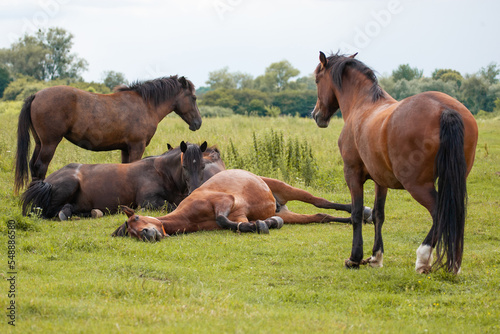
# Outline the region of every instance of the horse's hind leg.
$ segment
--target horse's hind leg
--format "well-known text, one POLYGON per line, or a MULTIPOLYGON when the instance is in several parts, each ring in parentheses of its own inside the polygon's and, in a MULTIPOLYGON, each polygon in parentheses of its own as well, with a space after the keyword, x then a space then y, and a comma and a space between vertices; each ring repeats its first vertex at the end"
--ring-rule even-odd
POLYGON ((423 186, 413 187, 405 185, 405 188, 409 191, 413 198, 428 210, 431 215, 433 223, 431 229, 422 243, 418 248, 416 252, 417 256, 415 270, 419 273, 427 273, 431 271, 432 267, 433 258, 432 254, 433 250, 436 245, 437 240, 434 240, 434 233, 436 226, 435 214, 434 214, 437 198, 437 193, 432 182, 423 186))
POLYGON ((65 221, 72 217, 73 211, 73 206, 70 204, 65 204, 59 212, 58 214, 58 218, 62 221, 65 221))
POLYGON ((375 199, 374 206, 372 214, 374 225, 375 231, 374 244, 372 252, 372 256, 362 261, 361 264, 368 264, 373 267, 383 267, 383 251, 384 253, 382 234, 381 232, 385 217, 385 205, 387 193, 388 188, 380 186, 377 183, 375 186, 375 199))
POLYGON ((280 211, 276 213, 277 216, 282 218, 285 224, 302 224, 319 223, 336 222, 347 223, 351 223, 351 218, 347 218, 335 217, 327 214, 319 213, 311 215, 294 213, 295 212, 289 211, 287 207, 282 205, 280 211))
POLYGON ((29 164, 29 168, 31 173, 32 181, 38 175, 35 171, 35 163, 37 160, 39 156, 41 148, 41 143, 39 138, 36 132, 32 131, 32 134, 34 138, 35 143, 35 147, 31 158, 29 164))
POLYGON ((48 166, 54 155, 57 146, 60 141, 46 145, 42 143, 39 151, 38 156, 33 164, 30 162, 33 166, 32 175, 32 180, 44 180, 48 169, 48 166))
MULTIPOLYGON (((327 209, 331 209, 343 211, 350 213, 352 212, 352 204, 341 204, 332 202, 320 197, 315 196, 304 190, 290 186, 284 182, 271 178, 261 177, 262 180, 268 185, 276 199, 277 204, 284 206, 289 201, 296 200, 311 204, 319 208, 327 209)), ((371 210, 365 206, 363 214, 363 218, 365 222, 371 222, 371 210)))

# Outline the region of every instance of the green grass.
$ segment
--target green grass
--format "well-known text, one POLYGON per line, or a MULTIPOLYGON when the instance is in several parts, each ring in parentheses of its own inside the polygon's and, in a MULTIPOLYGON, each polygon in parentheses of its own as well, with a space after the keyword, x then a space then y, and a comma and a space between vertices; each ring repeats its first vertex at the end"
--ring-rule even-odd
MULTIPOLYGON (((317 224, 302 226, 286 226, 267 235, 237 234, 227 231, 205 232, 173 237, 156 244, 147 244, 124 238, 111 238, 110 233, 126 219, 124 215, 108 216, 97 220, 85 219, 62 222, 21 217, 17 196, 12 195, 17 117, 15 113, 0 109, 0 123, 3 127, 0 137, 0 255, 0 305, 3 311, 0 323, 0 332, 13 331, 4 316, 9 299, 7 295, 7 219, 17 220, 17 310, 16 331, 21 332, 96 332, 242 333, 327 332, 422 333, 426 332, 493 333, 500 331, 500 230, 498 214, 500 210, 500 129, 500 120, 479 121, 480 135, 475 165, 468 181, 469 201, 462 274, 455 277, 441 270, 429 275, 419 275, 414 272, 415 251, 430 228, 430 218, 424 208, 420 206, 404 191, 389 191, 384 229, 385 255, 383 268, 344 269, 343 260, 349 256, 352 232, 350 226, 338 224, 317 224)), ((282 132, 287 140, 307 141, 318 165, 316 180, 307 188, 299 177, 291 183, 336 202, 348 202, 350 198, 343 176, 337 141, 343 121, 334 119, 328 129, 318 129, 311 119, 287 118, 207 118, 199 131, 191 132, 178 116, 164 119, 145 155, 161 154, 169 143, 175 146, 182 141, 216 143, 224 155, 232 141, 240 154, 247 155, 252 153, 252 133, 263 138, 271 129, 282 132)), ((71 162, 95 163, 120 162, 120 152, 89 152, 64 141, 58 148, 49 169, 49 173, 71 162)), ((370 253, 373 241, 373 227, 367 224, 364 228, 365 255, 370 253)), ((300 213, 313 213, 317 210, 309 205, 294 202, 290 207, 300 213)), ((366 206, 373 203, 373 184, 368 181, 365 190, 366 206)), ((161 212, 147 212, 157 216, 161 212)))

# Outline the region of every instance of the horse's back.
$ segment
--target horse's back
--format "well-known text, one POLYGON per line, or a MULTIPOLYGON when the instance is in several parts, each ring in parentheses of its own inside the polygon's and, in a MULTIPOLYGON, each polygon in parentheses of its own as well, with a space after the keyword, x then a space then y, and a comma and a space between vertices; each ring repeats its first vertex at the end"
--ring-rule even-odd
POLYGON ((442 113, 446 110, 458 113, 461 117, 464 127, 464 148, 467 164, 471 169, 474 158, 478 135, 477 124, 471 113, 462 103, 448 95, 440 92, 425 92, 407 98, 398 103, 391 116, 387 126, 387 143, 389 158, 393 166, 397 166, 399 172, 397 176, 399 180, 411 179, 417 179, 421 182, 432 182, 434 175, 434 161, 440 146, 440 134, 442 113))
POLYGON ((234 169, 225 170, 218 173, 204 183, 199 189, 209 189, 213 191, 218 191, 236 194, 243 192, 248 189, 260 192, 270 191, 266 183, 261 180, 263 179, 252 173, 244 170, 234 169))

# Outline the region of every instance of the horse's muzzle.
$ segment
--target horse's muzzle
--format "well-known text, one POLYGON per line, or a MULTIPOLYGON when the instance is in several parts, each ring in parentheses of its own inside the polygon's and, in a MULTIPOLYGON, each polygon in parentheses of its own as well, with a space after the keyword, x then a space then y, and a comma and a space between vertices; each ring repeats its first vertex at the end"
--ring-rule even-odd
POLYGON ((141 239, 144 241, 154 242, 159 241, 163 238, 162 234, 155 228, 145 228, 140 232, 141 236, 141 239))
POLYGON ((318 127, 323 128, 324 128, 328 127, 330 119, 331 118, 326 119, 322 117, 321 116, 321 111, 320 111, 315 108, 312 112, 311 115, 312 117, 315 121, 318 127))
POLYGON ((198 119, 194 120, 189 124, 189 128, 191 131, 195 131, 199 129, 201 127, 202 123, 201 117, 198 121, 198 119))

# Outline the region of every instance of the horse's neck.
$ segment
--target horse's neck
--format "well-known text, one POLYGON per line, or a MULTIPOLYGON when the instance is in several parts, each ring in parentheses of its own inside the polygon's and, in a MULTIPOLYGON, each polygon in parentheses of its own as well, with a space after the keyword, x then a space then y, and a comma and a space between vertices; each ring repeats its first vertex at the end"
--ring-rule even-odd
POLYGON ((192 226, 190 219, 181 212, 176 212, 175 210, 168 215, 158 218, 162 223, 164 229, 166 234, 171 235, 179 233, 194 232, 190 230, 192 226))
POLYGON ((175 101, 175 97, 157 106, 150 106, 150 112, 156 115, 157 119, 158 119, 158 123, 165 117, 174 110, 175 101))
POLYGON ((386 92, 381 88, 380 88, 383 92, 383 96, 375 101, 373 101, 372 89, 374 83, 359 73, 352 73, 355 70, 351 70, 351 74, 345 78, 342 84, 342 89, 338 99, 340 110, 345 121, 354 113, 358 117, 360 113, 369 112, 381 105, 391 104, 397 102, 386 92))
POLYGON ((159 157, 155 163, 155 167, 162 176, 165 182, 172 184, 180 193, 184 193, 187 189, 186 181, 184 179, 180 162, 180 152, 178 156, 173 152, 169 152, 167 156, 163 156, 159 157))

